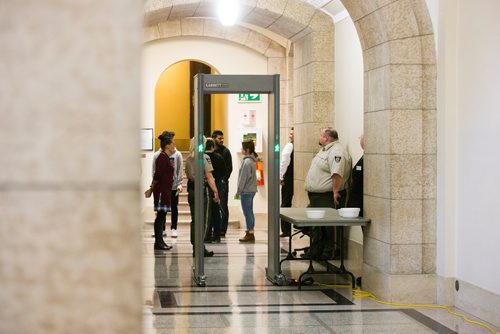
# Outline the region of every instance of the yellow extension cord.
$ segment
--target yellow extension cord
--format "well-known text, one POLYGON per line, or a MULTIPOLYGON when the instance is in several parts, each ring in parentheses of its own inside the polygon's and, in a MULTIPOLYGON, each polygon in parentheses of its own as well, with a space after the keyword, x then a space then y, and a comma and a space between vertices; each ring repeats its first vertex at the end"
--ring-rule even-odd
MULTIPOLYGON (((353 298, 358 299, 363 299, 367 298, 372 300, 379 304, 397 307, 409 307, 413 308, 436 309, 441 309, 445 310, 449 313, 456 316, 462 318, 466 322, 475 325, 480 326, 486 329, 493 334, 500 334, 500 332, 495 331, 487 325, 479 322, 468 319, 467 316, 455 312, 446 306, 436 305, 405 304, 403 303, 394 303, 382 301, 376 297, 372 293, 357 289, 352 289, 353 294, 353 298)), ((334 288, 351 288, 351 285, 337 285, 317 284, 323 286, 334 288)))

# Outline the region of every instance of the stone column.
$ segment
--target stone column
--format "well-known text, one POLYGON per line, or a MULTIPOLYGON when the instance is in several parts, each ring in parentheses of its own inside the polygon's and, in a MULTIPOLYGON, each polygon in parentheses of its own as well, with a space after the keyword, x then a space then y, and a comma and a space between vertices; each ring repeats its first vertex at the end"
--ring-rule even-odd
POLYGON ((0 73, 0 239, 0 333, 83 333, 141 333, 141 224, 139 212, 139 142, 140 56, 142 36, 140 3, 130 0, 103 0, 95 2, 26 0, 21 2, 2 1, 0 15, 0 73))
POLYGON ((363 288, 386 300, 393 301, 431 303, 436 302, 435 247, 436 149, 436 126, 435 115, 436 73, 432 27, 423 1, 397 1, 385 6, 380 6, 374 2, 357 2, 349 0, 344 2, 356 24, 364 52, 365 74, 365 112, 364 123, 366 144, 365 151, 365 187, 364 191, 365 215, 373 220, 371 225, 364 230, 363 288))
POLYGON ((295 179, 294 205, 301 207, 308 205, 307 195, 304 190, 304 182, 311 162, 319 148, 318 144, 320 129, 329 126, 335 126, 334 99, 334 28, 332 20, 323 13, 317 12, 310 24, 311 32, 294 42, 294 117, 295 137, 294 141, 295 179))

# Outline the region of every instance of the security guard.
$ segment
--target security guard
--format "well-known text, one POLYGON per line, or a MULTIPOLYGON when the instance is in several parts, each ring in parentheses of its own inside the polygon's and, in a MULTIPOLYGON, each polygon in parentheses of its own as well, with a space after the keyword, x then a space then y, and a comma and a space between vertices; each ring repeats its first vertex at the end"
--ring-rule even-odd
MULTIPOLYGON (((188 178, 188 203, 190 208, 191 218, 191 231, 190 235, 191 243, 193 246, 193 258, 195 246, 194 244, 195 238, 194 232, 195 210, 195 179, 196 175, 194 171, 195 167, 193 166, 197 163, 194 159, 196 146, 194 138, 191 138, 189 152, 189 154, 186 160, 186 167, 185 171, 188 178)), ((219 203, 218 191, 216 185, 212 172, 213 168, 210 158, 207 154, 203 154, 203 164, 205 185, 204 194, 204 204, 205 212, 204 217, 206 226, 207 221, 211 214, 212 204, 215 203, 219 203)), ((214 251, 208 251, 205 247, 204 252, 204 257, 210 257, 214 255, 214 251)), ((207 140, 204 136, 204 142, 207 140)))
MULTIPOLYGON (((347 191, 350 180, 352 160, 350 156, 338 139, 338 135, 337 131, 329 127, 321 130, 319 143, 322 147, 314 158, 312 162, 305 181, 305 189, 308 193, 309 201, 309 207, 326 207, 337 208, 345 207, 348 199, 348 193, 347 191)), ((311 249, 303 257, 311 257, 315 259, 332 259, 340 252, 340 230, 332 227, 316 227, 311 229, 311 249), (334 248, 337 243, 337 249, 334 248)))

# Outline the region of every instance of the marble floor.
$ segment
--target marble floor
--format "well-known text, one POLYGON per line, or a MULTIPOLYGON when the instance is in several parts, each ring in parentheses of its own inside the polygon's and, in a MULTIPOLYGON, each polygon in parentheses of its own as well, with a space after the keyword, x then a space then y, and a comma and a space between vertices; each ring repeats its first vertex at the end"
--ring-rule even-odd
MULTIPOLYGON (((243 230, 230 229, 220 244, 207 244, 207 249, 215 251, 215 256, 205 260, 206 287, 197 287, 192 278, 192 249, 189 239, 189 226, 180 226, 178 239, 166 236, 166 243, 174 245, 171 250, 157 252, 153 250, 152 226, 146 225, 143 231, 143 334, 164 333, 329 333, 451 333, 485 334, 491 332, 484 328, 468 324, 442 310, 434 310, 388 307, 367 299, 354 299, 348 282, 340 278, 326 276, 299 290, 296 286, 274 286, 264 277, 267 264, 267 233, 264 229, 256 230, 256 244, 240 244, 237 239, 243 235, 243 230)), ((307 270, 307 261, 288 261, 283 264, 283 272, 288 279, 297 278, 300 272, 307 270)), ((308 243, 308 239, 295 236, 293 245, 299 247, 308 243)), ((282 238, 282 250, 288 249, 287 239, 282 238)))

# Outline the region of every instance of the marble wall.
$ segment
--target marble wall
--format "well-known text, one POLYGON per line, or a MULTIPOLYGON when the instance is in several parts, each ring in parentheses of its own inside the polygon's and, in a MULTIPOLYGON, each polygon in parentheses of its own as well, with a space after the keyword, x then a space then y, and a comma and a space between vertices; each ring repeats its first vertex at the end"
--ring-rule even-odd
POLYGON ((0 333, 141 333, 141 243, 139 205, 139 123, 141 27, 141 9, 135 0, 103 0, 98 2, 44 1, 27 0, 22 2, 2 1, 0 15, 0 42, 2 49, 0 56, 0 138, 2 153, 0 157, 0 296, 0 333))

